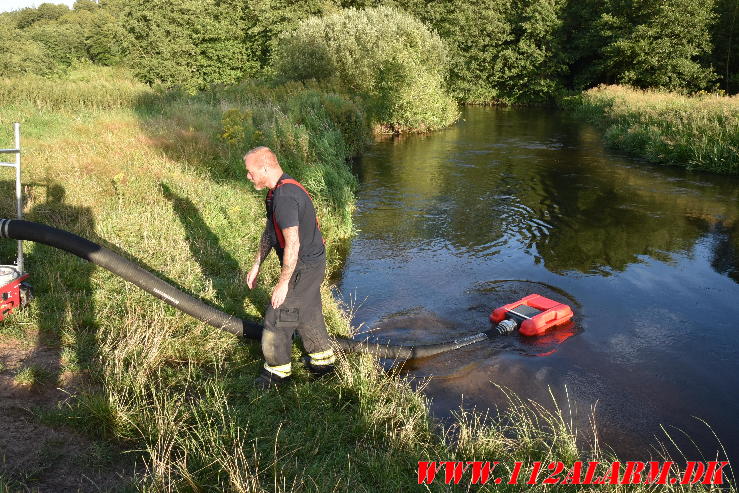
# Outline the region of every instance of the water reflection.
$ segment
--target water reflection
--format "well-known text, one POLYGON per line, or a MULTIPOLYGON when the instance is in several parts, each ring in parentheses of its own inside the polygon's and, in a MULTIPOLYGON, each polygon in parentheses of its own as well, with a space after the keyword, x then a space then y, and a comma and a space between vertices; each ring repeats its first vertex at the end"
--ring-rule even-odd
MULTIPOLYGON (((556 272, 606 273, 613 270, 622 270, 645 254, 665 261, 671 252, 687 252, 698 239, 720 226, 726 247, 736 252, 737 181, 701 176, 696 179, 681 171, 649 168, 605 157, 591 129, 575 128, 573 122, 563 122, 561 117, 525 118, 508 111, 482 111, 478 109, 466 112, 466 120, 451 130, 429 136, 405 138, 378 145, 374 153, 361 163, 363 190, 358 219, 363 239, 380 241, 391 254, 410 247, 433 247, 442 238, 451 252, 460 255, 488 256, 506 242, 515 241, 526 246, 526 252, 543 261, 549 270, 556 272)), ((718 255, 725 260, 727 251, 718 255)))
POLYGON ((739 282, 739 257, 737 254, 739 242, 739 223, 733 220, 733 224, 726 225, 722 219, 717 222, 712 224, 710 231, 710 241, 713 243, 711 248, 712 252, 711 265, 718 273, 725 274, 737 282, 739 282))
POLYGON ((435 400, 435 411, 442 417, 462 403, 484 408, 498 405, 500 397, 491 382, 507 386, 526 397, 547 400, 549 387, 560 393, 566 386, 580 408, 588 411, 596 401, 602 437, 617 445, 622 453, 645 458, 649 437, 659 432, 659 424, 679 426, 710 451, 713 438, 690 416, 700 416, 710 422, 731 452, 739 450, 739 432, 732 422, 739 413, 739 359, 735 350, 739 315, 739 180, 651 166, 604 151, 596 130, 548 110, 471 108, 465 111, 463 121, 445 132, 379 142, 357 167, 361 185, 355 220, 360 232, 351 247, 339 287, 345 298, 364 300, 355 313, 355 323, 378 329, 365 336, 400 342, 436 342, 486 329, 489 311, 532 292, 570 303, 576 311, 575 324, 560 341, 555 337, 540 346, 516 337, 473 346, 414 364, 407 369, 409 377, 434 376, 426 389, 435 400))

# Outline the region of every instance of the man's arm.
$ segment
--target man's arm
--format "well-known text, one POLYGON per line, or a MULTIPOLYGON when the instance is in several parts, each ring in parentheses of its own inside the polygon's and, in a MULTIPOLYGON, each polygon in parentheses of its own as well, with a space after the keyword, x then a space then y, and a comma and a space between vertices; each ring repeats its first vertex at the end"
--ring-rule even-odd
POLYGON ((278 281, 273 291, 272 300, 272 306, 275 310, 283 303, 287 295, 290 280, 297 264, 300 245, 299 237, 298 226, 292 226, 282 230, 285 241, 281 273, 278 281))
POLYGON ((270 226, 268 222, 267 223, 261 237, 256 257, 255 257, 253 265, 247 275, 247 285, 251 290, 256 284, 256 280, 261 264, 270 252, 272 248, 272 244, 270 240, 269 228, 270 226))
POLYGON ((272 245, 269 232, 270 225, 266 222, 265 227, 261 237, 257 254, 254 261, 254 265, 260 266, 272 249, 272 245))

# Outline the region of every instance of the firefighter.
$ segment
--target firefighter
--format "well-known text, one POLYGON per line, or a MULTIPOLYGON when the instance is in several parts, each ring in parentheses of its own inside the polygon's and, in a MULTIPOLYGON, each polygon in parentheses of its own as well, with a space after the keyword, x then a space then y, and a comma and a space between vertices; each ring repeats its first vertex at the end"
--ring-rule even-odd
POLYGON ((291 354, 293 333, 297 330, 307 354, 302 360, 306 367, 314 376, 321 376, 334 371, 335 356, 326 330, 322 309, 320 287, 325 273, 326 259, 324 241, 317 221, 315 209, 310 196, 302 185, 283 172, 275 154, 268 147, 258 147, 249 151, 244 157, 247 176, 257 190, 269 189, 265 201, 267 220, 253 264, 247 275, 246 283, 251 290, 255 287, 261 264, 273 248, 276 252, 281 263, 281 272, 265 312, 261 345, 265 363, 262 371, 255 381, 256 386, 263 389, 282 384, 290 379, 292 369, 291 354))

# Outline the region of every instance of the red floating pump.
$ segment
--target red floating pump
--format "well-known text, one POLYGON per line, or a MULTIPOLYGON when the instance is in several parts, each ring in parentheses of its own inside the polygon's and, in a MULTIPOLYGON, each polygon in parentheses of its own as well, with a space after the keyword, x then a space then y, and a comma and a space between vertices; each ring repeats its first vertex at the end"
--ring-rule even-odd
POLYGON ((569 306, 547 298, 538 294, 531 294, 513 303, 508 304, 494 310, 489 317, 492 323, 497 324, 496 329, 501 335, 511 333, 518 325, 520 334, 528 336, 535 336, 543 334, 549 328, 566 323, 573 317, 573 311, 569 306))

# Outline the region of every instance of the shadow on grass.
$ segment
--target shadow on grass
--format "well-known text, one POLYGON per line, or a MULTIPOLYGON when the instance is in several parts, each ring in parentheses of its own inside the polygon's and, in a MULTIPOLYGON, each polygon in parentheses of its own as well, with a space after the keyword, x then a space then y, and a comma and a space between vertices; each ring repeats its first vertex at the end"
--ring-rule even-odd
MULTIPOLYGON (((38 351, 46 351, 50 348, 55 348, 57 355, 54 361, 48 361, 46 365, 52 365, 53 381, 57 381, 65 367, 72 371, 88 370, 98 353, 96 312, 91 279, 94 265, 60 250, 46 245, 36 245, 32 255, 28 256, 27 267, 31 276, 30 280, 35 289, 38 317, 38 351), (62 356, 62 337, 70 340, 73 351, 62 356)), ((28 219, 75 232, 87 237, 95 243, 101 240, 95 236, 94 216, 90 208, 73 206, 65 203, 65 190, 60 184, 52 183, 47 186, 45 201, 36 203, 28 213, 28 219)))
POLYGON ((160 183, 160 188, 164 197, 172 203, 173 210, 182 224, 191 254, 201 267, 203 275, 211 281, 225 312, 243 319, 249 318, 244 310, 244 302, 247 298, 256 306, 262 306, 268 298, 268 292, 263 288, 259 286, 250 291, 245 283, 245 276, 237 260, 222 246, 219 238, 207 225, 201 213, 189 199, 176 194, 168 184, 160 183))
MULTIPOLYGON (((11 377, 15 385, 5 385, 0 408, 0 491, 30 491, 31 487, 49 491, 76 490, 84 483, 97 485, 103 488, 124 488, 134 467, 130 461, 122 457, 117 447, 96 433, 83 436, 70 430, 70 421, 60 418, 71 395, 81 395, 97 387, 96 364, 99 353, 97 313, 92 276, 95 266, 66 252, 46 245, 24 242, 26 254, 24 267, 34 288, 35 296, 32 304, 6 321, 3 328, 18 326, 17 334, 9 333, 20 341, 28 339, 31 345, 30 349, 22 342, 6 347, 6 356, 15 363, 11 377), (53 423, 47 421, 47 415, 60 417, 53 423), (26 326, 36 327, 36 332, 26 332, 26 326)), ((97 242, 93 213, 89 208, 74 206, 66 202, 66 190, 56 182, 26 184, 25 193, 30 208, 25 218, 77 233, 97 242)), ((1 208, 5 217, 15 217, 13 182, 3 180, 0 184, 1 208)), ((16 241, 0 241, 0 252, 4 263, 14 260, 16 253, 16 241)))
MULTIPOLYGON (((416 428, 411 422, 401 423, 406 412, 396 413, 373 400, 387 400, 382 395, 372 396, 359 385, 343 383, 335 376, 314 380, 298 370, 294 382, 268 392, 243 387, 250 376, 233 374, 225 381, 230 403, 229 421, 250 436, 249 447, 254 447, 260 458, 258 462, 270 464, 260 472, 260 482, 265 485, 273 483, 272 475, 302 484, 306 491, 411 491, 418 486, 416 466, 419 460, 438 460, 437 455, 447 458, 440 440, 426 436, 402 436, 402 427, 416 428)), ((205 454, 197 458, 203 463, 190 462, 188 467, 199 472, 199 480, 208 482, 224 472, 205 454)), ((429 490, 443 490, 436 485, 429 490)))

